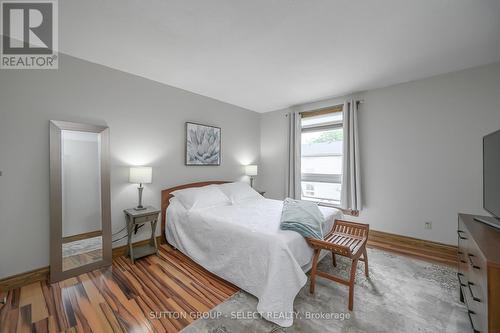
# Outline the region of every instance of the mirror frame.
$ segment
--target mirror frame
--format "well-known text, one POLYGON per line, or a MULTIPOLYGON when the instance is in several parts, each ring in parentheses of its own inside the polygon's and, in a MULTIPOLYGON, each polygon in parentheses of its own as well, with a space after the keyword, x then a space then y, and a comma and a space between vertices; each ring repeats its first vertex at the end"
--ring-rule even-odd
POLYGON ((110 167, 109 128, 104 126, 91 125, 87 124, 51 120, 50 123, 50 282, 52 283, 82 274, 98 268, 111 265, 112 261, 110 190, 110 167), (67 270, 63 272, 62 265, 62 246, 63 242, 62 231, 62 149, 62 130, 67 130, 89 132, 101 134, 100 141, 100 148, 101 152, 100 161, 101 187, 102 249, 102 259, 98 261, 67 270))

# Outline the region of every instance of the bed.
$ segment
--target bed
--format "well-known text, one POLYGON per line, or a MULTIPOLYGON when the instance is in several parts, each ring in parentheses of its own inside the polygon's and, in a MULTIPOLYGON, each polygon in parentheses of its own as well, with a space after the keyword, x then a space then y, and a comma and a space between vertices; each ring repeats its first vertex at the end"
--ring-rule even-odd
MULTIPOLYGON (((297 294, 307 281, 305 273, 310 267, 313 252, 303 237, 294 231, 279 230, 279 226, 283 201, 268 199, 256 194, 238 200, 231 198, 229 203, 199 207, 186 207, 180 190, 203 187, 225 186, 230 182, 214 181, 182 185, 162 191, 162 234, 168 243, 179 250, 209 271, 219 276, 258 298, 257 310, 264 318, 281 326, 288 327, 293 324, 293 302, 297 294)), ((324 227, 325 231, 330 230, 334 220, 341 218, 342 213, 335 208, 319 207, 327 221, 324 227)))

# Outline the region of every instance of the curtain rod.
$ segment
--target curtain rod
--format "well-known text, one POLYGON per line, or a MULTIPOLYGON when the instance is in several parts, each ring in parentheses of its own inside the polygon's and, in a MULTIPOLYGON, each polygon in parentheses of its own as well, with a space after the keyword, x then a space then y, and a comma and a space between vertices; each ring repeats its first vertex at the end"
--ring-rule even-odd
MULTIPOLYGON (((302 111, 298 113, 314 112, 317 111, 321 111, 331 109, 339 108, 343 107, 344 103, 340 103, 342 104, 331 105, 331 106, 324 107, 317 109, 302 111)), ((356 100, 354 101, 358 104, 363 104, 365 103, 364 99, 359 99, 361 100, 356 100)))
MULTIPOLYGON (((343 107, 343 103, 339 104, 321 108, 320 109, 316 109, 304 111, 300 111, 299 114, 311 114, 310 116, 314 116, 311 113, 320 114, 325 114, 331 112, 331 113, 338 112, 342 111, 343 107), (333 111, 329 111, 331 110, 335 110, 333 111), (339 109, 337 110, 334 109, 339 109)), ((364 104, 366 100, 362 99, 359 99, 354 101, 358 104, 364 104)), ((287 118, 288 112, 284 114, 287 118)))
MULTIPOLYGON (((343 110, 344 103, 340 104, 339 104, 322 108, 318 109, 299 112, 302 116, 303 117, 308 117, 317 116, 330 113, 342 112, 343 110)), ((356 104, 360 104, 364 103, 364 100, 355 100, 356 104)))

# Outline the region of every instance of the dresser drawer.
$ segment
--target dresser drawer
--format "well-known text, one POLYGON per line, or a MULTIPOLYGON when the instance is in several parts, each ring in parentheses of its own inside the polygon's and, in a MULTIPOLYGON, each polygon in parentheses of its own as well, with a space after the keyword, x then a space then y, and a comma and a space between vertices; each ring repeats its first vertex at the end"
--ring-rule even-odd
POLYGON ((482 333, 487 332, 482 323, 483 323, 482 316, 477 313, 469 309, 468 314, 471 324, 472 328, 472 332, 477 333, 482 333))
POLYGON ((467 230, 467 229, 461 220, 459 219, 457 231, 458 243, 458 257, 459 267, 464 265, 464 269, 468 261, 467 256, 468 251, 470 244, 470 236, 467 230))
POLYGON ((459 214, 457 232, 459 250, 458 261, 460 287, 464 303, 469 311, 468 316, 476 332, 489 333, 500 333, 500 231, 476 220, 489 218, 465 214, 459 214))
POLYGON ((467 267, 467 274, 466 274, 468 282, 471 285, 472 293, 475 297, 473 298, 478 298, 484 300, 487 293, 487 264, 481 253, 473 241, 471 241, 466 251, 461 258, 465 259, 467 267))
POLYGON ((459 267, 462 265, 465 271, 465 266, 469 266, 468 267, 467 271, 478 271, 486 269, 486 263, 473 239, 471 238, 470 234, 467 229, 459 219, 459 226, 457 231, 458 239, 458 255, 459 267))
POLYGON ((463 274, 464 278, 468 281, 468 277, 470 269, 469 268, 469 262, 468 255, 470 243, 470 236, 466 228, 461 219, 459 219, 458 224, 457 232, 458 244, 458 250, 457 254, 458 258, 458 271, 463 274))
POLYGON ((486 326, 487 324, 487 318, 484 312, 482 304, 474 301, 468 285, 464 286, 461 286, 462 293, 464 297, 464 302, 466 306, 471 323, 473 327, 473 332, 487 332, 486 326))
POLYGON ((478 257, 473 259, 479 259, 478 262, 474 262, 474 264, 481 268, 477 269, 471 269, 468 276, 468 285, 469 293, 471 301, 470 302, 474 308, 475 313, 476 312, 479 324, 482 328, 481 332, 486 332, 488 325, 488 291, 487 270, 486 263, 480 255, 478 257))
POLYGON ((458 239, 458 243, 459 247, 467 247, 470 236, 464 224, 459 220, 457 232, 458 239))
POLYGON ((466 276, 468 276, 469 268, 469 264, 466 258, 467 252, 466 254, 465 249, 460 249, 459 247, 458 252, 458 271, 462 274, 466 276))
POLYGON ((466 255, 466 261, 468 261, 468 263, 473 272, 482 271, 480 270, 485 271, 486 269, 486 263, 482 257, 478 254, 478 251, 473 248, 467 251, 466 255))
POLYGON ((459 220, 458 228, 457 232, 459 248, 458 250, 459 272, 458 276, 462 292, 471 322, 476 332, 488 332, 487 282, 487 264, 474 240, 466 226, 459 220))

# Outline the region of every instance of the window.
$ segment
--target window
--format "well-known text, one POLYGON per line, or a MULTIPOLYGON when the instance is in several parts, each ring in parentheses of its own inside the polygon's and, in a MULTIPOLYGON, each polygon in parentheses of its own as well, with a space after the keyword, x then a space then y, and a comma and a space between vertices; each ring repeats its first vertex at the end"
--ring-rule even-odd
POLYGON ((314 186, 310 183, 305 183, 304 188, 304 196, 313 197, 315 192, 313 191, 315 190, 314 186))
POLYGON ((340 198, 343 154, 343 141, 342 112, 334 112, 315 116, 303 117, 302 122, 301 149, 302 195, 302 200, 310 200, 337 206, 340 205, 340 198))

